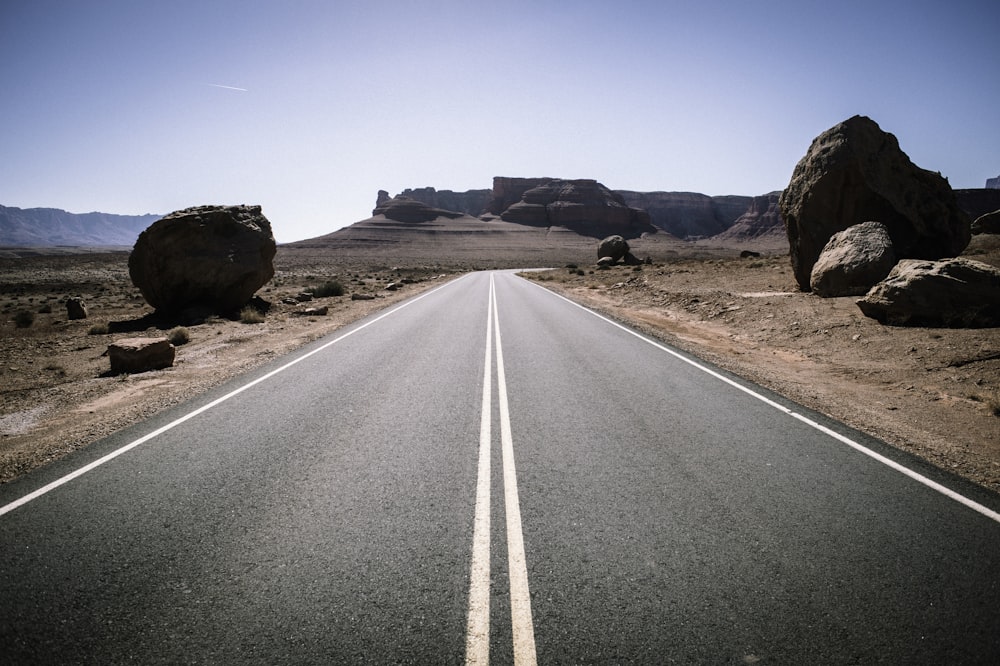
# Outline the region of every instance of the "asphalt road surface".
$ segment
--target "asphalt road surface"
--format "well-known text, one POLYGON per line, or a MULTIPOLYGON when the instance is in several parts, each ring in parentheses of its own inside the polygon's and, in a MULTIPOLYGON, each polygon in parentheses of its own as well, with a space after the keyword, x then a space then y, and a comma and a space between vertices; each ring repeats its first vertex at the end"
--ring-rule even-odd
POLYGON ((1000 664, 1000 502, 996 496, 921 464, 875 441, 608 321, 510 273, 477 273, 460 278, 0 488, 0 664, 227 664, 453 663, 1000 664))

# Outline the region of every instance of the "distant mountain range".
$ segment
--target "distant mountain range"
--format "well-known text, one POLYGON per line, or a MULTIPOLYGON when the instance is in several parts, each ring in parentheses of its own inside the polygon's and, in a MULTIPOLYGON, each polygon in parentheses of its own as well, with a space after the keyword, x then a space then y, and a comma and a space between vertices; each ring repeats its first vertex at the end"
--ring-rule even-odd
POLYGON ((19 247, 84 246, 133 246, 140 232, 163 216, 154 214, 131 216, 96 212, 77 214, 54 208, 36 208, 24 209, 0 205, 0 246, 19 247))

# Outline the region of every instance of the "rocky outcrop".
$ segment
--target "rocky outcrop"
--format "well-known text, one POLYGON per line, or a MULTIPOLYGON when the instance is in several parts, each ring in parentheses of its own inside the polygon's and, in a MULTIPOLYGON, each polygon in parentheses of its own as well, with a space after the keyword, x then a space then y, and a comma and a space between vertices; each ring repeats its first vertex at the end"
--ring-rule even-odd
POLYGON ((765 195, 752 197, 748 209, 742 214, 724 231, 714 236, 716 240, 739 242, 746 242, 785 235, 785 230, 778 203, 781 192, 777 191, 765 195))
POLYGON ((463 213, 474 217, 478 217, 489 211, 493 194, 491 190, 487 189, 470 190, 463 192, 457 192, 449 190, 437 190, 432 187, 406 189, 398 195, 421 202, 432 208, 463 213))
POLYGON ((958 206, 955 195, 943 176, 916 167, 900 148, 894 136, 881 130, 875 122, 864 116, 854 116, 818 136, 797 166, 779 202, 789 241, 792 266, 800 288, 808 292, 813 265, 832 234, 871 219, 886 225, 898 256, 903 258, 936 259, 960 254, 970 241, 970 220, 958 206))
POLYGON ((401 195, 385 200, 373 210, 373 216, 382 215, 389 219, 399 222, 414 224, 428 222, 440 217, 444 217, 453 219, 463 217, 464 213, 432 207, 423 202, 401 195))
MULTIPOLYGON (((779 234, 784 237, 784 231, 777 205, 778 192, 756 197, 742 196, 715 196, 686 192, 641 192, 626 190, 612 190, 610 196, 620 205, 648 213, 650 225, 646 232, 662 230, 680 238, 695 239, 722 235, 721 241, 748 242, 779 234)), ((595 180, 569 181, 547 177, 516 178, 498 176, 493 179, 493 189, 457 192, 429 187, 405 190, 396 196, 420 202, 431 208, 462 213, 485 220, 492 216, 500 216, 513 207, 513 211, 504 219, 533 226, 546 227, 553 224, 548 211, 537 206, 547 206, 545 199, 537 194, 548 189, 553 182, 586 183, 607 189, 595 180)), ((375 211, 381 211, 393 199, 387 191, 379 190, 375 211)), ((635 231, 616 230, 631 236, 635 231)))
POLYGON ((687 192, 640 192, 625 190, 616 191, 629 206, 645 210, 649 213, 651 224, 677 237, 690 239, 714 236, 730 228, 739 217, 747 213, 754 198, 747 196, 719 196, 713 197, 703 194, 687 192))
POLYGON ((200 206, 174 212, 154 223, 141 233, 129 258, 129 270, 132 281, 150 305, 159 312, 174 314, 193 307, 206 308, 219 313, 231 313, 247 303, 258 289, 274 276, 273 260, 276 247, 270 224, 259 206, 240 205, 236 206, 200 206))
POLYGON ((979 217, 973 222, 971 230, 973 234, 1000 234, 1000 209, 991 213, 988 213, 979 217))
POLYGON ((900 261, 883 281, 874 286, 857 304, 864 314, 885 324, 917 326, 937 326, 957 328, 990 327, 1000 326, 1000 269, 984 263, 964 258, 956 258, 939 261, 930 261, 909 259, 900 261))
POLYGON ((137 373, 164 368, 172 366, 175 358, 175 348, 165 336, 156 338, 128 338, 118 340, 109 345, 107 351, 110 362, 112 374, 137 373))
POLYGON ((880 222, 869 221, 849 228, 833 235, 827 243, 813 267, 811 273, 810 285, 813 292, 822 297, 853 296, 866 294, 870 288, 888 275, 897 261, 888 231, 880 222))
POLYGON ((587 236, 600 237, 611 234, 627 237, 637 237, 644 233, 655 232, 645 211, 629 207, 621 197, 597 181, 588 179, 570 180, 556 179, 525 191, 520 201, 508 207, 500 216, 504 221, 539 227, 563 227, 587 236))
POLYGON ((489 212, 494 215, 500 215, 511 206, 521 201, 527 191, 546 184, 554 179, 550 177, 521 178, 507 177, 494 177, 491 201, 489 207, 489 212))

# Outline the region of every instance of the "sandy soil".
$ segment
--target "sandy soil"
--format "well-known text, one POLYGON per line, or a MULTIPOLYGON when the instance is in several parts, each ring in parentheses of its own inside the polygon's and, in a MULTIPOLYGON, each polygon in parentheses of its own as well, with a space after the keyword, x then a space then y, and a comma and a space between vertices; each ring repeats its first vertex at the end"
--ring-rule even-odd
MULTIPOLYGON (((861 315, 852 298, 823 299, 797 291, 786 256, 740 259, 736 251, 694 248, 688 253, 674 246, 652 265, 596 271, 580 262, 584 274, 565 268, 531 274, 533 279, 639 327, 715 363, 987 487, 1000 491, 1000 331, 885 327, 861 315)), ((349 322, 439 283, 457 270, 410 262, 401 270, 382 260, 334 265, 320 248, 305 252, 279 250, 276 277, 260 294, 274 304, 263 323, 251 324, 215 317, 201 324, 186 326, 191 341, 179 347, 174 368, 133 375, 111 376, 105 350, 116 337, 168 335, 170 329, 152 327, 130 334, 90 333, 95 324, 137 321, 151 312, 127 278, 127 253, 0 258, 0 481, 7 481, 339 328, 349 322), (352 301, 349 295, 290 305, 280 301, 333 278, 352 292, 376 294, 376 301, 352 301), (87 320, 67 321, 64 300, 82 295, 91 313, 87 320), (329 307, 327 316, 300 316, 293 313, 318 304, 329 307), (35 314, 32 326, 17 329, 13 319, 22 310, 35 314), (392 293, 383 287, 404 277, 418 281, 392 293)), ((1000 238, 979 236, 966 254, 1000 267, 1000 238)))

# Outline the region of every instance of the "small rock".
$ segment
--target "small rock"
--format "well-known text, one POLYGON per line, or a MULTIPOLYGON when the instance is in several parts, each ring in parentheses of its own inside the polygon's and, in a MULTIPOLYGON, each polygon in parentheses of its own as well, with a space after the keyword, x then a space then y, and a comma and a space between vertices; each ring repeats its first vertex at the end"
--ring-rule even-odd
POLYGON ((67 313, 67 317, 71 320, 86 319, 88 316, 87 308, 82 298, 75 297, 71 297, 66 300, 67 313))
POLYGON ((322 306, 320 307, 313 307, 307 308, 303 310, 294 312, 292 314, 300 316, 326 316, 328 313, 328 306, 322 306))
POLYGON ((107 351, 111 366, 111 370, 114 374, 143 372, 172 366, 175 358, 175 348, 165 336, 156 338, 130 338, 118 340, 109 345, 107 351))

